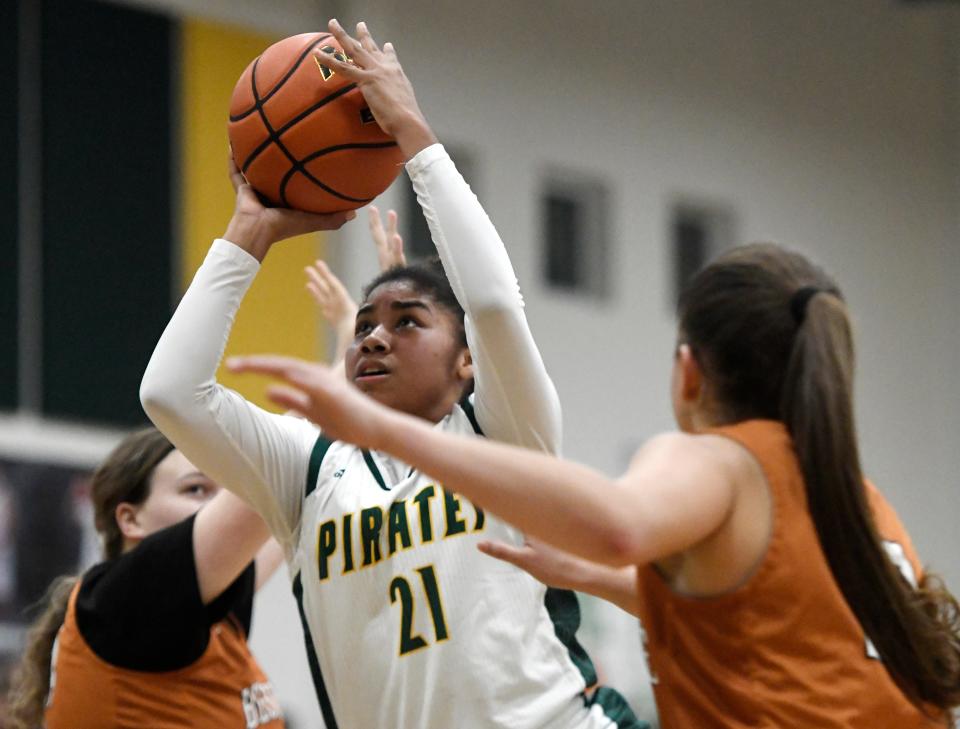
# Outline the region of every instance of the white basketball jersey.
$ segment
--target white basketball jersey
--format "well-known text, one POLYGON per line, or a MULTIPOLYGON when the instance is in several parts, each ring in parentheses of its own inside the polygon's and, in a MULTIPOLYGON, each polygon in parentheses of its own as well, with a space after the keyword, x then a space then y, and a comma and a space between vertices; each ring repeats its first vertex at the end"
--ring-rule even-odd
MULTIPOLYGON (((309 657, 327 727, 430 729, 505 727, 516 729, 619 726, 600 706, 588 707, 583 690, 596 680, 592 665, 572 635, 580 618, 574 593, 547 589, 523 571, 481 553, 475 545, 486 538, 521 545, 523 535, 422 474, 392 459, 320 436, 312 454, 298 548, 291 567, 295 591, 314 652, 309 657)), ((475 432, 467 413, 458 407, 436 427, 459 433, 475 432)), ((619 705, 607 708, 615 716, 619 705)))
MULTIPOLYGON (((198 468, 254 505, 286 552, 307 636, 307 648, 327 729, 438 729, 502 727, 512 729, 640 727, 617 692, 601 687, 585 698, 584 688, 595 683, 594 669, 573 636, 580 619, 576 599, 571 592, 549 590, 521 570, 478 552, 476 545, 483 538, 521 544, 521 534, 398 461, 325 440, 307 421, 266 412, 216 382, 215 373, 237 308, 260 267, 257 260, 227 240, 214 243, 157 346, 144 377, 141 396, 149 416, 198 468)), ((516 278, 499 234, 439 143, 420 152, 406 165, 451 285, 465 313, 464 328, 474 365, 476 419, 492 439, 545 452, 558 452, 561 438, 560 404, 527 323, 516 278)), ((455 410, 435 426, 455 433, 474 434, 472 404, 455 410)))

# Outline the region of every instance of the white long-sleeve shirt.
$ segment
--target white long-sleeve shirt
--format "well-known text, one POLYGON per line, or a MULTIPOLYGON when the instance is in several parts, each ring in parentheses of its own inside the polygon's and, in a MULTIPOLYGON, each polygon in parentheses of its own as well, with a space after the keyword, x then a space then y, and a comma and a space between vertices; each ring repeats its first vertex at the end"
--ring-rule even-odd
MULTIPOLYGON (((522 544, 521 534, 386 454, 364 452, 351 445, 326 440, 310 422, 264 411, 216 382, 215 375, 236 311, 260 264, 230 242, 217 239, 162 336, 144 375, 140 396, 150 418, 199 469, 255 506, 285 549, 304 623, 315 681, 327 727, 592 727, 613 726, 598 706, 587 708, 583 693, 593 669, 571 659, 577 646, 559 639, 557 624, 574 618, 575 598, 547 590, 524 572, 478 553, 475 543, 485 537, 522 544)), ((554 453, 559 450, 561 425, 559 402, 526 322, 515 274, 495 228, 443 149, 434 144, 406 164, 453 290, 464 309, 467 338, 474 363, 475 392, 471 400, 480 429, 487 437, 554 453)), ((474 432, 468 413, 458 406, 435 427, 462 433, 474 432)))

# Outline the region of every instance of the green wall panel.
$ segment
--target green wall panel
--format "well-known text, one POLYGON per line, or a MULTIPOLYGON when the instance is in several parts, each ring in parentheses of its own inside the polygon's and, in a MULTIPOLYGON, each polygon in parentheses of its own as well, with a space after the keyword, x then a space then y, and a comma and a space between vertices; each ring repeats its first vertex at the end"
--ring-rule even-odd
POLYGON ((90 0, 43 0, 43 326, 44 413, 51 415, 118 425, 144 421, 137 394, 142 371, 171 310, 171 86, 172 22, 163 16, 90 0))
POLYGON ((0 76, 0 95, 5 101, 0 107, 0 139, 9 140, 0 146, 0 262, 0 372, 0 410, 9 410, 17 405, 17 320, 18 222, 17 145, 10 142, 17 139, 17 114, 18 32, 17 19, 18 1, 4 0, 4 22, 0 23, 0 67, 5 71, 0 76))

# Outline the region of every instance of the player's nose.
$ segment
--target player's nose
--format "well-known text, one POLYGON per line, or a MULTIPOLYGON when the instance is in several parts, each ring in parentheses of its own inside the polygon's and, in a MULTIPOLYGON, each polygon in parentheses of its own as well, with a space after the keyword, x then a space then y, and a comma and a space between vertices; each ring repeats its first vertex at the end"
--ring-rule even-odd
POLYGON ((389 336, 385 329, 382 325, 377 325, 365 336, 361 343, 361 351, 366 354, 388 352, 390 349, 389 336))

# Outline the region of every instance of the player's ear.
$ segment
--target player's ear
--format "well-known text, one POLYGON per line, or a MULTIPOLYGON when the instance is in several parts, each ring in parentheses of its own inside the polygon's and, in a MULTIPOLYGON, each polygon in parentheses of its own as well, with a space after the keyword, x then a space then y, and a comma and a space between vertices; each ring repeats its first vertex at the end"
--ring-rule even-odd
POLYGON ((679 379, 679 395, 684 402, 693 403, 700 399, 704 387, 703 373, 701 368, 688 344, 680 344, 677 351, 677 363, 679 379))
POLYGON ((122 502, 115 508, 115 519, 121 533, 125 539, 132 540, 138 540, 144 537, 145 533, 139 519, 139 510, 137 506, 127 502, 122 502))
POLYGON ((464 347, 458 357, 456 373, 459 380, 466 381, 472 379, 474 375, 473 368, 472 356, 468 348, 464 347))

